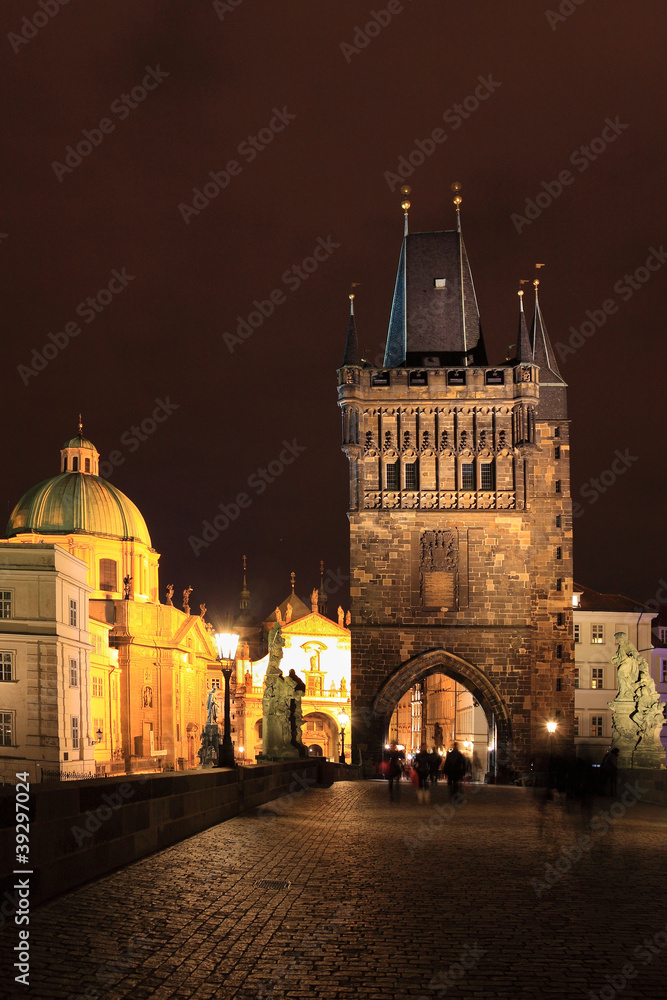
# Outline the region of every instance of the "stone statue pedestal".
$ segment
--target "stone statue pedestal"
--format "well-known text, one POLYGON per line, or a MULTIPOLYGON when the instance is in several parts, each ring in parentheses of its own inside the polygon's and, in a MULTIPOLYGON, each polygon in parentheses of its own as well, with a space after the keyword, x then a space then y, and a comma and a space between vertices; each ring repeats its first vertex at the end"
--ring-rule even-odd
POLYGON ((630 769, 633 765, 632 761, 633 753, 639 736, 638 727, 631 717, 636 708, 635 699, 617 699, 607 703, 612 713, 612 748, 618 748, 619 754, 617 763, 619 768, 630 769))
POLYGON ((217 764, 219 752, 220 738, 220 731, 217 723, 207 723, 204 728, 201 738, 201 746, 198 752, 202 767, 207 768, 217 764))

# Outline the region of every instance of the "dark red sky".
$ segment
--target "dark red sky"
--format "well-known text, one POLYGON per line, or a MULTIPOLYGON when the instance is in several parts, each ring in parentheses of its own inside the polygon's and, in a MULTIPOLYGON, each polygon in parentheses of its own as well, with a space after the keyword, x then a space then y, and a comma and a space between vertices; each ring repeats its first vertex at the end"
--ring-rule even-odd
MULTIPOLYGON (((355 31, 386 3, 236 0, 236 6, 194 0, 70 2, 47 20, 37 2, 5 2, 2 7, 5 202, 0 224, 3 271, 5 440, 3 499, 7 514, 27 487, 57 472, 60 445, 75 430, 78 411, 105 461, 116 450, 122 459, 109 478, 141 508, 162 558, 161 585, 194 586, 192 600, 220 613, 235 605, 242 552, 248 552, 254 611, 265 613, 287 594, 292 568, 304 599, 316 583, 320 557, 337 577, 347 571, 347 466, 341 451, 334 371, 342 359, 350 282, 358 282, 357 315, 363 350, 374 359, 384 342, 402 230, 400 196, 384 176, 438 127, 447 137, 411 175, 411 231, 453 228, 450 182, 463 184, 463 223, 491 363, 500 361, 515 338, 518 282, 543 262, 541 301, 552 342, 561 344, 609 299, 615 309, 598 331, 563 360, 572 420, 573 499, 581 505, 575 529, 575 577, 590 586, 650 600, 667 576, 664 554, 664 324, 667 268, 662 266, 630 293, 626 281, 667 238, 664 199, 666 5, 661 1, 588 0, 559 22, 534 0, 456 4, 434 0, 406 0, 374 38, 354 53, 355 31), (241 491, 251 500, 230 528, 195 556, 190 539, 241 491), (187 223, 180 208, 232 159, 240 166, 223 191, 187 223), (274 291, 279 304, 248 339, 230 351, 223 337, 274 291), (90 323, 77 306, 108 285, 113 269, 134 277, 90 323), (511 220, 565 169, 573 179, 529 225, 511 220), (70 321, 82 330, 35 376, 21 370, 70 321), (339 244, 298 289, 282 275, 311 254, 319 239, 339 244), (279 458, 285 440, 306 449, 260 494, 253 473, 279 458), (125 432, 151 418, 158 398, 178 407, 137 448, 125 432), (54 166, 103 119, 109 120, 89 155, 67 172, 54 166), (442 116, 475 92, 480 77, 493 81, 492 92, 466 120, 442 116), (241 144, 273 121, 284 128, 255 156, 241 144), (629 456, 623 473, 600 494, 590 480, 609 479, 616 452, 629 456), (593 143, 593 160, 574 152, 602 135, 606 119, 617 123, 612 142, 593 143), (154 89, 134 108, 121 102, 146 76, 154 89)), ((332 612, 345 587, 331 597, 332 612)))

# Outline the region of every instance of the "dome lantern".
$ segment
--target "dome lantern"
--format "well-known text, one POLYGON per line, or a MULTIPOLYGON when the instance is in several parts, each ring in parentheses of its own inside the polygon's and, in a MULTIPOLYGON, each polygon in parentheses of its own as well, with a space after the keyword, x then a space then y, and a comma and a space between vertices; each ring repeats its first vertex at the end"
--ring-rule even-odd
POLYGON ((91 441, 85 438, 82 434, 81 414, 79 414, 78 433, 72 438, 65 442, 61 450, 61 472, 82 473, 99 476, 99 453, 91 441))

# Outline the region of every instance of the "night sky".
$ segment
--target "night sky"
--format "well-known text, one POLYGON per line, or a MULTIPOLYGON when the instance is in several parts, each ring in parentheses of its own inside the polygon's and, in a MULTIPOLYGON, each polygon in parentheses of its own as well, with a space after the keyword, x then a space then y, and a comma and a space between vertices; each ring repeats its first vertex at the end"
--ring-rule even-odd
POLYGON ((323 558, 329 573, 330 613, 348 600, 347 462, 341 451, 335 373, 342 360, 351 283, 358 281, 356 311, 362 351, 375 364, 382 355, 402 234, 400 182, 412 186, 411 232, 455 228, 451 182, 461 181, 463 231, 473 271, 490 364, 501 362, 515 340, 519 279, 532 279, 540 262, 540 305, 570 393, 576 579, 598 590, 652 600, 667 577, 664 555, 664 318, 667 306, 665 198, 665 2, 490 0, 480 2, 311 0, 116 0, 3 2, 1 19, 5 201, 0 219, 4 320, 4 515, 29 487, 59 471, 59 448, 75 432, 79 410, 111 481, 139 505, 161 557, 161 587, 193 585, 192 607, 206 601, 215 624, 237 606, 242 553, 248 554, 252 610, 262 617, 289 593, 289 573, 297 571, 297 592, 307 601, 323 558), (234 521, 204 547, 193 540, 241 492, 248 500, 234 521), (410 177, 397 179, 398 163, 419 160, 417 139, 425 150, 410 177), (278 472, 270 484, 257 470, 278 472))

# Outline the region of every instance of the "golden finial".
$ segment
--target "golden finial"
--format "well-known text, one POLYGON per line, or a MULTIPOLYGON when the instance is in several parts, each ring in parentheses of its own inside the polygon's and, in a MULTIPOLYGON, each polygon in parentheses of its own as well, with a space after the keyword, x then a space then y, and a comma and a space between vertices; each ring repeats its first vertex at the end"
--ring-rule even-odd
POLYGON ((403 199, 401 204, 404 214, 404 236, 407 236, 408 232, 408 214, 411 204, 407 197, 410 193, 411 189, 409 185, 405 185, 400 188, 403 199))
POLYGON ((295 582, 296 576, 294 571, 292 571, 290 575, 292 593, 294 593, 295 587, 295 582))
POLYGON ((78 418, 78 432, 80 436, 82 433, 82 417, 81 413, 79 413, 78 418))

